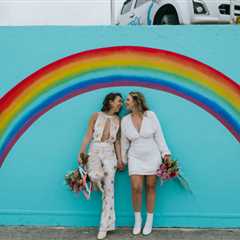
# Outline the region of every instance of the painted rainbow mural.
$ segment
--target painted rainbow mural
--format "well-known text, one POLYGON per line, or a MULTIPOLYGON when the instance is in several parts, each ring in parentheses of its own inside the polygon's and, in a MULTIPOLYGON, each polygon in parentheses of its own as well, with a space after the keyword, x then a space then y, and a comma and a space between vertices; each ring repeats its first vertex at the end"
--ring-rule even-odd
POLYGON ((139 86, 164 91, 176 95, 189 101, 199 106, 217 119, 228 129, 238 142, 240 141, 240 85, 225 75, 209 66, 191 58, 170 51, 136 46, 118 46, 91 50, 79 53, 63 58, 44 67, 29 76, 18 84, 3 96, 0 100, 0 165, 1 167, 7 155, 17 141, 28 128, 42 115, 55 106, 71 98, 80 94, 98 89, 110 87, 129 86, 139 86), (174 76, 173 80, 166 76, 174 76))

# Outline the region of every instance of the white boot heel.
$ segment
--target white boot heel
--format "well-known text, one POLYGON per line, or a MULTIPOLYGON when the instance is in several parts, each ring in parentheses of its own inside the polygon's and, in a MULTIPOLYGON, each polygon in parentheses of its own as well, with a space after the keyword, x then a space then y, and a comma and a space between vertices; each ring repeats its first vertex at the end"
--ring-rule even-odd
POLYGON ((148 213, 147 216, 146 222, 144 227, 143 230, 143 235, 147 235, 151 234, 152 230, 153 219, 153 215, 152 213, 148 213))
POLYGON ((141 233, 142 222, 141 213, 139 212, 135 212, 135 222, 132 233, 134 234, 132 235, 137 235, 141 233))
POLYGON ((151 234, 152 230, 152 226, 147 226, 145 225, 143 229, 143 233, 142 231, 143 235, 147 235, 151 234))
POLYGON ((141 226, 134 226, 133 230, 132 234, 133 232, 133 235, 139 235, 141 232, 141 226))
POLYGON ((99 231, 97 237, 98 240, 101 240, 106 238, 107 234, 107 232, 105 231, 99 231))

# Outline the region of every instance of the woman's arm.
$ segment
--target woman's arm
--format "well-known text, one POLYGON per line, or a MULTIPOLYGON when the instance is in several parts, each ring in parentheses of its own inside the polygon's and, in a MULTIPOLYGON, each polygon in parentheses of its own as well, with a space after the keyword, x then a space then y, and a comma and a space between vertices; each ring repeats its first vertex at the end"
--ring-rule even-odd
POLYGON ((152 117, 155 124, 157 128, 157 130, 154 137, 157 144, 161 153, 161 155, 164 160, 168 158, 171 154, 171 153, 166 143, 162 129, 159 121, 155 113, 153 112, 151 112, 152 117))
POLYGON ((117 167, 119 170, 123 170, 124 168, 124 164, 122 160, 121 149, 121 128, 119 128, 117 135, 116 141, 114 145, 115 147, 116 154, 118 163, 117 162, 117 167))
MULTIPOLYGON (((119 127, 119 129, 117 133, 116 140, 114 144, 116 154, 118 162, 118 163, 121 162, 122 162, 121 150, 120 135, 121 127, 119 127)), ((120 123, 120 118, 119 120, 119 125, 120 123)))
POLYGON ((86 151, 87 147, 91 140, 93 136, 94 127, 98 114, 96 111, 91 117, 89 121, 88 128, 83 140, 80 150, 80 153, 86 153, 86 151))
POLYGON ((121 154, 122 160, 124 164, 127 164, 127 153, 130 146, 130 142, 126 136, 125 129, 125 123, 124 118, 121 122, 121 154))

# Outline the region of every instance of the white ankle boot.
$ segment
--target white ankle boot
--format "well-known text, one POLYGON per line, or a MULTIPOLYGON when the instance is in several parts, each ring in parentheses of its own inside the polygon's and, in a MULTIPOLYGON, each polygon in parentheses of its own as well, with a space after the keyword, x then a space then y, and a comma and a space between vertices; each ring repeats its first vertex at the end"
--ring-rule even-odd
POLYGON ((147 217, 145 225, 143 229, 143 235, 149 235, 152 231, 153 217, 153 213, 147 213, 147 217))
POLYGON ((105 231, 99 231, 97 237, 98 240, 101 240, 106 238, 107 234, 107 232, 105 231))
POLYGON ((141 229, 142 223, 141 213, 140 212, 136 212, 134 213, 135 217, 135 223, 133 229, 133 235, 137 235, 141 233, 141 229))

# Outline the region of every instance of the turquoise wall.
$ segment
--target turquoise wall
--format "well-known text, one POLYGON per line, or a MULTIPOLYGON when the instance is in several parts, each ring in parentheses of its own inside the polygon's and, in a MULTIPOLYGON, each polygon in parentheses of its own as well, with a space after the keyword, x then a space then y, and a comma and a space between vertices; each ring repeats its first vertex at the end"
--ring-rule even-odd
MULTIPOLYGON (((156 112, 161 122, 169 147, 175 157, 179 160, 185 176, 191 185, 192 195, 183 190, 177 182, 168 182, 163 186, 157 185, 157 198, 154 225, 160 227, 240 227, 239 188, 240 150, 239 143, 222 124, 206 111, 183 99, 165 92, 137 87, 117 87, 113 89, 102 89, 83 94, 59 105, 44 115, 27 130, 10 152, 0 170, 0 225, 31 225, 98 226, 101 204, 100 192, 93 193, 91 200, 87 201, 82 195, 76 195, 69 191, 64 184, 63 177, 66 172, 76 167, 76 159, 82 139, 87 127, 87 122, 92 112, 99 110, 104 96, 112 90, 121 92, 125 98, 130 90, 139 90, 144 93, 151 109, 156 112)), ((122 45, 144 46, 168 50, 196 59, 222 72, 237 82, 240 82, 239 62, 240 50, 240 28, 236 26, 216 26, 172 26, 150 27, 32 27, 24 28, 4 27, 0 28, 0 97, 4 94, 27 76, 53 61, 78 52, 97 48, 122 45)), ((131 198, 129 177, 126 171, 116 175, 116 209, 118 226, 130 226, 133 222, 133 214, 130 202, 131 198)))

